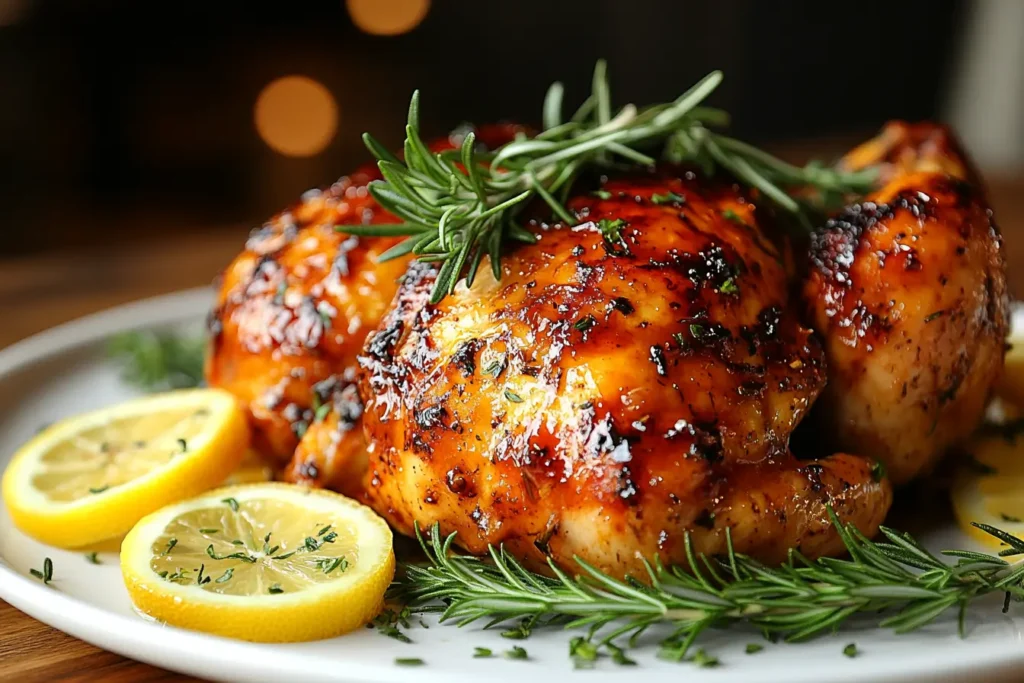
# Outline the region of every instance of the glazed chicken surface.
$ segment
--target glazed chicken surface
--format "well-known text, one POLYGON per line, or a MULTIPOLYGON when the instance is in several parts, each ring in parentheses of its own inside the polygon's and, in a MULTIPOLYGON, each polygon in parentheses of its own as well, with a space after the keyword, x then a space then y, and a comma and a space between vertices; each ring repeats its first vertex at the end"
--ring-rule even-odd
POLYGON ((976 173, 949 131, 937 125, 896 123, 889 125, 879 137, 850 152, 842 163, 849 168, 880 166, 885 184, 861 203, 848 208, 812 236, 809 271, 803 292, 812 325, 825 341, 829 382, 811 417, 825 447, 882 458, 895 485, 928 472, 948 449, 968 436, 979 424, 993 384, 1001 374, 1008 323, 1008 298, 1001 238, 976 173))
MULTIPOLYGON (((783 560, 791 547, 813 557, 843 552, 825 507, 871 536, 891 504, 892 487, 928 471, 945 451, 975 428, 1003 359, 1008 305, 1000 237, 976 172, 946 128, 895 123, 841 160, 846 169, 880 168, 881 188, 813 232, 809 248, 792 250, 768 207, 735 185, 677 167, 618 173, 595 187, 581 180, 568 204, 579 225, 529 223, 539 242, 507 251, 497 281, 485 260, 472 287, 461 284, 437 306, 428 302, 436 267, 410 260, 376 261, 397 239, 359 238, 334 230, 335 225, 396 222, 366 192, 377 171, 364 170, 304 199, 253 234, 245 251, 226 271, 211 322, 213 340, 206 370, 209 382, 234 392, 249 413, 258 449, 286 466, 285 480, 343 491, 368 503, 402 533, 437 522, 471 553, 501 543, 530 568, 543 569, 548 557, 571 569, 577 555, 610 574, 642 574, 641 557, 685 564, 684 537, 689 534, 697 552, 721 553, 729 527, 736 550, 770 563, 783 560), (793 456, 789 438, 801 419, 810 425, 815 447, 793 456)), ((500 125, 477 130, 484 144, 495 148, 523 129, 500 125)))
MULTIPOLYGON (((204 371, 209 384, 233 392, 245 409, 252 427, 254 448, 277 465, 293 460, 287 477, 342 489, 350 481, 358 488, 360 467, 365 442, 357 425, 361 407, 354 388, 356 358, 368 332, 376 326, 390 304, 409 258, 378 262, 379 257, 402 238, 357 237, 335 230, 335 226, 394 223, 398 220, 379 206, 366 189, 370 181, 381 177, 375 166, 368 166, 325 189, 307 192, 295 206, 278 214, 251 235, 244 250, 223 273, 215 307, 209 318, 211 345, 204 371), (308 432, 309 437, 295 458, 296 446, 308 432)), ((485 126, 475 131, 482 146, 504 145, 521 129, 515 126, 485 126)), ((435 151, 461 144, 461 139, 442 138, 430 145, 435 151)))
POLYGON ((568 205, 582 221, 577 227, 537 226, 538 244, 518 248, 503 259, 500 282, 487 272, 434 307, 427 302, 436 270, 414 263, 402 284, 394 306, 367 341, 360 384, 370 455, 365 499, 400 532, 439 521, 443 533, 457 531, 460 544, 474 553, 500 543, 529 566, 540 569, 549 557, 569 568, 575 555, 612 574, 642 574, 641 556, 685 564, 684 534, 690 532, 697 552, 722 553, 730 526, 735 549, 770 562, 782 561, 793 546, 812 556, 838 553, 842 546, 825 513, 829 502, 841 518, 872 535, 889 507, 891 490, 868 459, 846 454, 801 463, 788 450, 789 434, 826 383, 823 350, 787 299, 787 279, 781 255, 763 235, 754 205, 733 186, 697 178, 692 172, 671 171, 612 179, 596 195, 580 192, 568 205))

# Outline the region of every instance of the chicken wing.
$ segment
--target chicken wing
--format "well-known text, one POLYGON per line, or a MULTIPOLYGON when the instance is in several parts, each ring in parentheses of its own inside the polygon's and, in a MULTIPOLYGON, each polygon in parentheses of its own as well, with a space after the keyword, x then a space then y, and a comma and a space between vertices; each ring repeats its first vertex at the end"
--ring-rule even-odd
POLYGON ((880 190, 840 214, 811 237, 809 274, 802 290, 811 324, 823 336, 828 359, 828 384, 812 416, 826 450, 837 449, 877 457, 884 461, 896 485, 928 471, 948 448, 970 434, 979 423, 992 385, 1001 372, 1008 321, 1008 299, 1001 237, 972 166, 949 131, 936 125, 896 123, 887 127, 879 137, 852 151, 842 163, 846 168, 879 167, 886 182, 880 190))
POLYGON ((825 383, 823 350, 789 303, 783 256, 763 235, 757 208, 734 186, 672 169, 608 180, 596 194, 579 193, 568 204, 583 223, 575 227, 533 223, 540 242, 517 249, 502 260, 500 281, 483 266, 471 289, 462 284, 437 306, 427 302, 436 271, 429 264, 413 263, 390 311, 366 342, 359 385, 370 449, 365 499, 400 532, 439 521, 443 533, 457 531, 460 544, 473 553, 500 542, 527 566, 543 569, 547 556, 570 568, 576 555, 609 573, 641 575, 643 557, 685 564, 684 537, 690 533, 696 551, 721 553, 729 526, 736 549, 772 563, 784 559, 791 546, 813 556, 839 553, 842 545, 826 514, 826 505, 871 536, 890 506, 891 490, 871 460, 845 454, 803 463, 788 452, 788 436, 825 383))

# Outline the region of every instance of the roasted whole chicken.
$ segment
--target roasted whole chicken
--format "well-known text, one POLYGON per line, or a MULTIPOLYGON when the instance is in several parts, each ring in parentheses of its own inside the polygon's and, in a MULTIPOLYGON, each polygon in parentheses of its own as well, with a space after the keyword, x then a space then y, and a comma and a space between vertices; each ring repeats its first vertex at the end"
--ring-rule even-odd
MULTIPOLYGON (((619 172, 576 186, 567 204, 578 224, 547 223, 542 212, 526 226, 540 238, 504 255, 498 280, 483 265, 471 288, 462 283, 437 305, 428 301, 438 270, 422 261, 374 261, 394 240, 355 238, 333 230, 335 224, 394 221, 364 191, 370 172, 343 181, 266 225, 226 273, 212 321, 214 340, 207 371, 211 383, 234 392, 250 413, 261 450, 278 461, 293 456, 283 475, 290 481, 333 488, 366 501, 403 534, 436 522, 472 553, 500 543, 530 568, 543 568, 549 558, 568 568, 578 556, 610 574, 641 574, 642 558, 685 564, 686 534, 697 552, 721 553, 729 527, 735 550, 767 562, 781 562, 792 547, 811 557, 839 554, 843 546, 827 515, 827 506, 870 537, 891 505, 892 487, 928 470, 948 448, 972 430, 1001 367, 1008 308, 1000 239, 975 173, 943 128, 896 124, 843 159, 847 167, 881 166, 884 180, 877 192, 834 216, 803 245, 793 246, 757 193, 683 165, 619 172), (813 455, 791 452, 790 435, 805 418, 819 435, 813 455), (331 266, 343 255, 345 273, 331 266)), ((518 130, 505 126, 486 143, 499 146, 518 130)))

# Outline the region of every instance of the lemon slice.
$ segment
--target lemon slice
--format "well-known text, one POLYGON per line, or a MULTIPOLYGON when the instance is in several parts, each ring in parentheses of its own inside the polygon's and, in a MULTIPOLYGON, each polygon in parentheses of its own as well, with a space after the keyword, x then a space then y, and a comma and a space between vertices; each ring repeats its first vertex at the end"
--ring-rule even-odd
POLYGON ((1001 541, 973 526, 972 522, 985 523, 999 528, 1019 538, 1024 539, 1024 444, 1024 434, 1018 437, 994 435, 976 436, 967 446, 971 458, 958 472, 951 491, 954 513, 961 528, 976 540, 990 546, 1000 547, 1001 541))
POLYGON ((138 611, 167 624, 234 638, 262 642, 306 641, 336 636, 366 624, 379 612, 395 569, 391 530, 371 509, 339 494, 282 483, 265 483, 222 488, 194 499, 175 504, 144 518, 126 537, 121 548, 121 568, 130 597, 138 611))
POLYGON ((151 395, 65 419, 46 429, 18 450, 3 477, 3 497, 14 524, 25 533, 47 544, 69 548, 88 546, 126 533, 140 518, 162 507, 217 486, 238 466, 248 446, 248 427, 234 397, 218 389, 192 389, 151 395))

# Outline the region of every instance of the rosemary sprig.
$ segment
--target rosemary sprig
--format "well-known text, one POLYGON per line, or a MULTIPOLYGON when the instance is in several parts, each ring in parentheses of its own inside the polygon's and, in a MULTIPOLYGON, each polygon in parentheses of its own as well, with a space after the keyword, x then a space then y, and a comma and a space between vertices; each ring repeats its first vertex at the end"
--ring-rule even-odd
POLYGON ((588 642, 613 654, 617 639, 627 637, 631 646, 639 635, 655 624, 668 623, 673 629, 660 648, 658 656, 682 662, 704 630, 742 622, 754 626, 770 637, 780 636, 793 643, 829 632, 856 614, 880 619, 877 625, 903 634, 925 625, 950 608, 959 608, 959 632, 964 635, 964 614, 969 603, 989 593, 1004 593, 1007 601, 1024 599, 1024 562, 1012 564, 1001 558, 1024 553, 1024 542, 992 526, 974 525, 1010 546, 997 556, 965 550, 944 551, 941 555, 957 559, 953 565, 930 552, 908 534, 882 526, 883 542, 870 541, 851 525, 844 525, 829 511, 849 554, 849 559, 823 558, 811 561, 793 549, 786 564, 772 568, 733 550, 730 536, 725 557, 709 557, 694 553, 686 537, 688 567, 647 564, 645 582, 615 579, 578 558, 579 576, 572 577, 549 561, 553 578, 528 571, 501 548, 492 548, 488 559, 451 553, 455 533, 443 539, 436 524, 428 539, 416 531, 428 561, 425 565, 407 564, 393 587, 393 598, 404 601, 413 612, 441 612, 441 622, 452 621, 461 626, 486 618, 489 626, 526 617, 536 626, 559 624, 567 628, 589 628, 588 642))
POLYGON ((805 206, 785 192, 788 188, 804 187, 817 190, 817 196, 831 198, 864 192, 872 187, 874 172, 845 173, 818 163, 796 168, 744 142, 713 132, 712 127, 728 124, 726 112, 700 105, 722 82, 722 72, 713 71, 672 102, 638 108, 630 103, 613 113, 606 63, 601 59, 595 67, 591 94, 568 120, 562 119, 564 86, 556 82, 549 89, 543 105, 543 131, 531 139, 524 135, 491 152, 478 151, 474 134, 466 134, 460 149, 432 153, 419 132, 419 91, 413 94, 408 113, 402 160, 367 133, 362 138, 377 161, 384 180, 372 182, 368 189, 381 205, 404 222, 391 225, 337 226, 338 230, 357 235, 409 236, 382 256, 382 260, 413 253, 421 259, 441 263, 431 297, 434 304, 452 291, 463 274, 471 286, 484 256, 488 254, 495 277, 500 277, 500 256, 508 242, 532 243, 537 238, 519 223, 518 216, 534 199, 545 203, 559 220, 573 226, 578 220, 564 205, 570 189, 582 170, 626 163, 652 167, 660 156, 675 162, 695 162, 711 173, 719 168, 762 193, 766 198, 810 226, 805 206))
POLYGON ((122 363, 124 379, 146 391, 155 391, 169 389, 189 388, 201 385, 203 381, 203 367, 205 348, 205 339, 201 337, 191 337, 170 333, 160 333, 149 331, 123 333, 113 338, 108 345, 108 354, 122 363))

